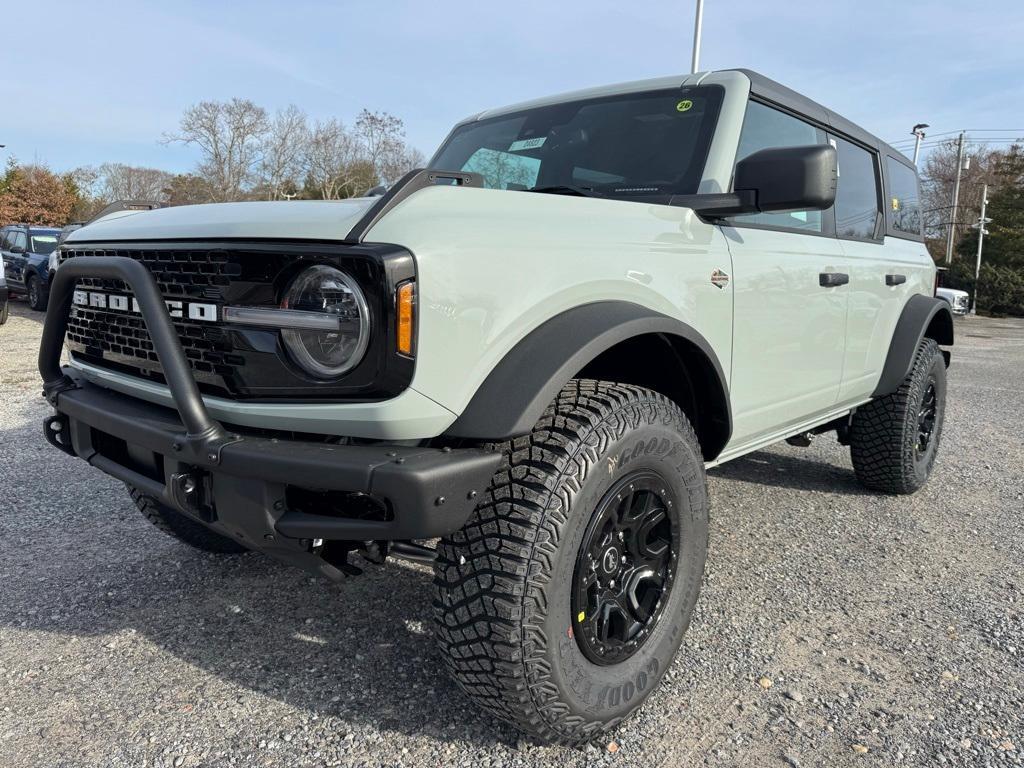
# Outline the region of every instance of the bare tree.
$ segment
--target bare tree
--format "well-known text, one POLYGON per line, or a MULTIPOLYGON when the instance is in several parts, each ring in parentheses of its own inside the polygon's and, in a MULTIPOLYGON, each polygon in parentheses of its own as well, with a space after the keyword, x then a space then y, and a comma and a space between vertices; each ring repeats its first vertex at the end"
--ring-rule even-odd
POLYGON ((243 199, 262 157, 263 142, 269 126, 266 110, 249 100, 235 98, 227 102, 203 101, 187 109, 181 120, 178 133, 165 135, 165 141, 197 145, 204 155, 197 169, 198 175, 204 179, 215 202, 243 199))
POLYGON ((305 165, 309 181, 322 199, 339 199, 353 195, 359 183, 365 176, 365 169, 359 170, 359 162, 363 160, 362 149, 358 141, 338 119, 331 119, 324 122, 317 122, 310 132, 305 154, 305 165))
POLYGON ((386 112, 374 112, 364 109, 359 115, 355 124, 355 134, 369 161, 382 181, 388 184, 396 181, 407 168, 407 148, 405 142, 404 121, 386 112))
POLYGON ((204 179, 194 174, 179 174, 170 178, 165 192, 167 205, 172 206, 197 204, 213 202, 209 187, 204 179))
POLYGON ((99 167, 100 185, 99 194, 107 202, 130 199, 164 201, 166 197, 166 190, 172 177, 170 173, 154 168, 131 166, 119 163, 105 163, 99 167))
POLYGON ((275 200, 290 196, 303 172, 304 159, 307 152, 310 134, 306 116, 298 107, 291 105, 285 109, 278 111, 270 122, 268 130, 263 138, 262 157, 258 171, 261 186, 268 200, 275 200))
POLYGON ((955 225, 955 233, 961 233, 979 216, 983 184, 994 185, 997 181, 993 168, 994 152, 984 145, 967 145, 964 155, 969 167, 961 171, 961 182, 957 210, 953 211, 951 205, 953 188, 955 183, 958 149, 956 140, 949 140, 934 148, 924 161, 921 175, 925 234, 934 256, 938 257, 945 253, 945 239, 951 221, 955 225))

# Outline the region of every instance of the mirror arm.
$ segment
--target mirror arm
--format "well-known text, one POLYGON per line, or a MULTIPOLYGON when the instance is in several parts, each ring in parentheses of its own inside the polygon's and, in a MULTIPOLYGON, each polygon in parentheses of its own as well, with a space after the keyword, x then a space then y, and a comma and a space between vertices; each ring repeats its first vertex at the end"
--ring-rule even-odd
POLYGON ((738 190, 732 193, 699 194, 689 195, 674 195, 668 203, 673 206, 688 207, 694 210, 697 215, 704 219, 715 220, 738 214, 758 212, 756 190, 738 190))

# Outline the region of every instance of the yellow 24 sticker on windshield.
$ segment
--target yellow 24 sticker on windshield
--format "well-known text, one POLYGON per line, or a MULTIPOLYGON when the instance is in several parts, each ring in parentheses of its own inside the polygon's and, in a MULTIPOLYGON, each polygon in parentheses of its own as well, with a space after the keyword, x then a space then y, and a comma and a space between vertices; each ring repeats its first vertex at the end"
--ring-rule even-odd
POLYGON ((691 100, 686 99, 678 102, 675 109, 679 112, 685 112, 692 108, 693 104, 691 100))

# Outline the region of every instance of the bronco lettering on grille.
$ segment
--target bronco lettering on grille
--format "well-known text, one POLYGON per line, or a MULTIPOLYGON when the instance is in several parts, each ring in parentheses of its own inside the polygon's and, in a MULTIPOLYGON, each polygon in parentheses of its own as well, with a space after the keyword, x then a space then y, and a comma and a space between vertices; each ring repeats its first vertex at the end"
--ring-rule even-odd
MULTIPOLYGON (((114 312, 128 312, 136 314, 141 314, 140 306, 135 298, 124 295, 102 293, 93 291, 75 290, 73 294, 73 303, 79 306, 103 309, 114 312)), ((218 309, 216 304, 189 302, 169 299, 164 301, 171 318, 186 318, 192 320, 207 322, 218 322, 218 309)))

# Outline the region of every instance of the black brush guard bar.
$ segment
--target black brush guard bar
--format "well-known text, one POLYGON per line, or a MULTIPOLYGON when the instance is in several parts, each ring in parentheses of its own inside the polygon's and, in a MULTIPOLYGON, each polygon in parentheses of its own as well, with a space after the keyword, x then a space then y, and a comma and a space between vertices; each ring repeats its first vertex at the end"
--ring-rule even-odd
POLYGON ((53 280, 38 360, 46 397, 57 413, 45 420, 45 435, 52 445, 157 498, 222 533, 283 560, 336 577, 308 552, 308 540, 398 540, 432 538, 459 530, 474 509, 478 493, 487 486, 501 458, 500 454, 479 449, 377 444, 343 445, 269 437, 240 436, 229 432, 207 412, 155 279, 142 264, 126 257, 79 257, 62 263, 53 280), (134 292, 175 406, 173 410, 95 386, 62 369, 59 362, 78 278, 98 278, 124 281, 134 292), (287 508, 288 487, 370 495, 391 512, 389 519, 363 519, 287 508), (129 453, 149 452, 163 458, 164 483, 106 454, 95 440, 95 431, 124 442, 129 453))
POLYGON ((60 368, 60 356, 64 343, 76 282, 80 278, 96 278, 124 281, 134 292, 176 408, 186 429, 185 439, 191 448, 206 447, 208 460, 216 461, 220 447, 231 440, 223 427, 211 417, 205 407, 180 342, 154 278, 141 263, 126 257, 79 257, 64 263, 57 271, 50 287, 50 302, 45 320, 38 362, 44 385, 44 395, 53 406, 60 392, 77 386, 60 368))

